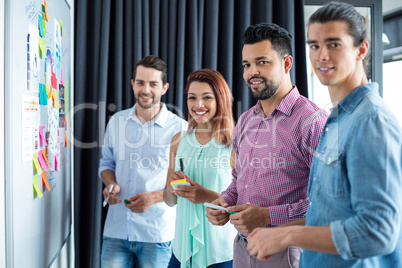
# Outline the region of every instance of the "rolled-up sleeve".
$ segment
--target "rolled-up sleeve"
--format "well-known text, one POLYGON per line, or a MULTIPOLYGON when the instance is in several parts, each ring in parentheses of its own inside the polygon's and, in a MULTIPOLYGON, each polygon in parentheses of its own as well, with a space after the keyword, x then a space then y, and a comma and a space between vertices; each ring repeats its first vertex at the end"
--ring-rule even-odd
POLYGON ((348 179, 350 185, 351 209, 355 211, 356 215, 347 219, 332 222, 330 226, 334 243, 338 252, 343 259, 364 258, 391 253, 395 248, 401 227, 401 215, 402 197, 400 193, 402 188, 401 159, 401 132, 394 122, 389 122, 386 116, 376 115, 370 115, 352 130, 347 148, 348 155, 345 159, 348 179))
POLYGON ((99 178, 103 170, 110 170, 115 171, 116 161, 115 163, 114 150, 115 146, 114 145, 115 136, 114 134, 116 131, 114 123, 115 122, 114 117, 112 117, 109 122, 106 129, 104 139, 104 143, 102 147, 101 148, 101 157, 98 172, 99 178))

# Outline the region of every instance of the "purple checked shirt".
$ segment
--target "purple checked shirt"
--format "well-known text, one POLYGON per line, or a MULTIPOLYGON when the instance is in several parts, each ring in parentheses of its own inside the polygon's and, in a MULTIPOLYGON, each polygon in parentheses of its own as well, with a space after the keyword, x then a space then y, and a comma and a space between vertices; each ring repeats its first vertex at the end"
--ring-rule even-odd
POLYGON ((318 144, 322 130, 327 118, 327 113, 306 98, 300 95, 295 86, 268 117, 264 115, 260 102, 240 116, 233 135, 232 143, 236 158, 235 166, 232 172, 233 177, 232 182, 229 186, 221 195, 230 206, 236 205, 251 204, 269 208, 271 223, 268 227, 284 224, 297 219, 303 218, 307 210, 308 204, 308 197, 307 192, 309 172, 314 152, 318 144))

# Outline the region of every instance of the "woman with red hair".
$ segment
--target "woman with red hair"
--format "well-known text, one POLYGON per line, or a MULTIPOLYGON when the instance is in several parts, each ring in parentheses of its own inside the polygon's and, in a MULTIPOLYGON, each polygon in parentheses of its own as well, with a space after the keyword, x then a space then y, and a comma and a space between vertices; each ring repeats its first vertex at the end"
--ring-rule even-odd
POLYGON ((170 152, 170 163, 164 195, 164 201, 170 206, 177 205, 175 236, 172 257, 169 264, 169 268, 180 267, 211 267, 215 268, 232 267, 233 251, 232 242, 236 234, 235 228, 228 224, 223 227, 211 225, 208 221, 203 203, 212 201, 218 198, 231 182, 231 171, 234 160, 231 144, 231 139, 234 128, 234 122, 232 112, 232 105, 233 97, 225 80, 219 72, 209 69, 201 69, 189 74, 186 87, 189 129, 175 135, 172 140, 170 152), (177 186, 176 191, 171 185, 171 181, 187 179, 190 186, 177 186))

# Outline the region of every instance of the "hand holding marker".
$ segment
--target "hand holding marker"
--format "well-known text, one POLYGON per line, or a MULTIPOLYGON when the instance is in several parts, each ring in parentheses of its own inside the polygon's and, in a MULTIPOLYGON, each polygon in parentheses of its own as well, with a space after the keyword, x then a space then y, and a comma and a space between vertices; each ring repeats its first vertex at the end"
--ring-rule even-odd
POLYGON ((103 203, 103 207, 105 207, 108 203, 109 197, 111 192, 112 192, 114 185, 115 184, 111 184, 110 186, 109 184, 108 193, 109 195, 104 199, 103 203))
MULTIPOLYGON (((178 179, 180 180, 175 180, 170 182, 171 185, 174 190, 177 190, 184 191, 184 190, 176 188, 176 186, 180 185, 191 186, 191 185, 187 179, 178 179)), ((179 158, 180 166, 180 170, 184 175, 184 166, 183 159, 181 158, 179 158)))

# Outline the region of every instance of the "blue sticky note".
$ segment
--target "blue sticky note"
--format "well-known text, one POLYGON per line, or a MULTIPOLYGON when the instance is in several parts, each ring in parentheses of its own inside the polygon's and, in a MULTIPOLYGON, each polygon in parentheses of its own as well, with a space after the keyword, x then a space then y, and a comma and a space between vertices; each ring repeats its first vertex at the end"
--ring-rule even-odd
POLYGON ((42 17, 41 15, 38 15, 38 23, 39 33, 40 37, 45 37, 45 32, 43 28, 42 17))

